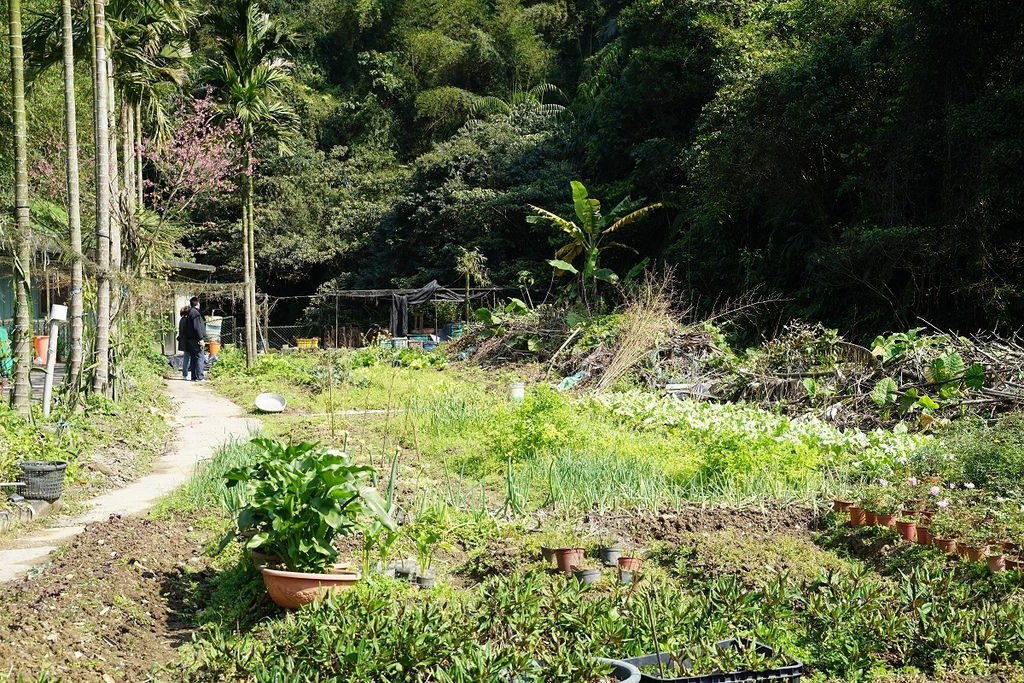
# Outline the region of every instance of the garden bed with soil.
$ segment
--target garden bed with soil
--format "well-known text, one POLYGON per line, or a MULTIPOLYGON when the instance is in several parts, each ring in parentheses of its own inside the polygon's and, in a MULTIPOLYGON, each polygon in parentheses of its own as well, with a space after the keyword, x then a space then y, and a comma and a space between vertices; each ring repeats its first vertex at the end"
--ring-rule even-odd
POLYGON ((149 681, 151 670, 174 659, 176 648, 191 638, 194 604, 189 604, 191 594, 209 562, 202 545, 210 533, 183 522, 169 522, 146 519, 113 517, 109 521, 92 525, 31 576, 0 587, 0 662, 4 662, 0 675, 22 676, 34 680, 41 672, 75 682, 149 681))

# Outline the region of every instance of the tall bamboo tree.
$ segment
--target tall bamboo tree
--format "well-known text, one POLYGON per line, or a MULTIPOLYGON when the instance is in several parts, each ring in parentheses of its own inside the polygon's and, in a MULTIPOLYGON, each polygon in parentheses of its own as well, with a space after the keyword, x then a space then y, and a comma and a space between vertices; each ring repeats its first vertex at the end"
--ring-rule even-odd
POLYGON ((84 284, 78 148, 77 131, 77 112, 75 94, 74 53, 74 38, 72 4, 71 0, 62 0, 62 32, 67 160, 68 221, 70 244, 72 255, 69 303, 71 322, 70 354, 68 359, 67 374, 70 386, 76 388, 80 385, 83 359, 83 288, 84 284))
POLYGON ((276 140, 282 148, 286 140, 295 132, 297 116, 283 100, 283 89, 290 81, 291 64, 285 59, 284 34, 255 0, 235 0, 224 5, 211 17, 215 44, 208 75, 210 82, 217 88, 224 103, 223 114, 238 121, 240 128, 239 142, 245 156, 244 168, 239 181, 242 198, 242 217, 243 277, 245 294, 246 359, 249 366, 254 362, 256 353, 256 329, 257 323, 255 257, 254 145, 258 142, 276 140))
POLYGON ((27 124, 25 106, 25 75, 22 31, 21 0, 9 0, 8 7, 10 57, 12 78, 13 134, 15 164, 15 224, 13 233, 14 275, 16 298, 14 353, 16 364, 14 392, 13 396, 15 406, 19 412, 27 416, 30 412, 31 388, 29 377, 31 365, 31 274, 30 270, 32 253, 28 185, 27 154, 27 124))

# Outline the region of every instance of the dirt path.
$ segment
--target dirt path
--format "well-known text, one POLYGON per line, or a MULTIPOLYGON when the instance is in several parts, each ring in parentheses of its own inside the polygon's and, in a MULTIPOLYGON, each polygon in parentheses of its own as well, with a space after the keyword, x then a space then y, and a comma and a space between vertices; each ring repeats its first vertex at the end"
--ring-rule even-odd
POLYGON ((233 438, 243 438, 259 427, 259 421, 245 416, 239 407, 205 385, 173 379, 166 382, 167 391, 178 408, 173 421, 178 436, 171 449, 155 462, 152 473, 120 488, 86 502, 89 511, 76 516, 56 518, 55 523, 47 528, 30 529, 10 543, 0 553, 0 585, 24 575, 45 562, 52 552, 85 531, 87 525, 108 520, 113 514, 125 517, 148 511, 162 497, 187 480, 193 473, 198 462, 210 457, 218 446, 233 438))

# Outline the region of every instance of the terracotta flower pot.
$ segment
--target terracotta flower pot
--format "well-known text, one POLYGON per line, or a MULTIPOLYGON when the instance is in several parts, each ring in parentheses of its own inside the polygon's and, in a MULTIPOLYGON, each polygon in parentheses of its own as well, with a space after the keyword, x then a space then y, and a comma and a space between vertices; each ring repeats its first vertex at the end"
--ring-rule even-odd
POLYGON ((877 514, 876 516, 877 524, 884 527, 895 528, 897 520, 897 516, 894 514, 877 514))
POLYGON ((917 540, 917 529, 915 521, 901 521, 896 521, 896 527, 903 539, 908 542, 912 543, 917 540))
POLYGON ((972 562, 979 562, 984 561, 988 551, 988 545, 977 545, 969 544, 964 546, 967 559, 972 562))
POLYGON ((271 599, 278 605, 287 609, 293 609, 309 603, 327 591, 344 590, 352 587, 361 577, 360 573, 351 571, 327 574, 294 572, 274 569, 265 566, 260 569, 271 599))
POLYGON ((852 504, 848 509, 850 516, 850 523, 851 527, 855 528, 866 525, 866 511, 862 508, 852 504))
POLYGON ((930 529, 924 526, 918 526, 916 529, 916 539, 917 543, 923 546, 930 546, 932 543, 932 539, 930 529))
POLYGON ((878 523, 878 516, 876 512, 868 510, 865 510, 865 524, 868 526, 876 526, 878 523))
POLYGON ((833 511, 837 513, 844 513, 849 509, 853 502, 843 500, 835 499, 832 504, 833 511))
POLYGON ((574 573, 574 567, 578 565, 582 562, 584 555, 584 548, 572 547, 574 548, 558 548, 554 550, 556 563, 559 570, 565 573, 574 573))
POLYGON ((1021 569, 1021 559, 1005 556, 1004 557, 1004 564, 1006 570, 1017 570, 1021 569))
POLYGON ((1006 568, 1006 564, 1005 557, 1000 554, 996 555, 988 555, 986 559, 989 571, 993 573, 1003 572, 1006 568))
POLYGON ((933 537, 932 542, 935 547, 948 555, 955 556, 957 553, 957 543, 955 539, 947 538, 933 537))
POLYGON ((620 569, 632 572, 636 572, 640 569, 642 562, 641 558, 625 556, 625 557, 618 557, 618 565, 620 569))

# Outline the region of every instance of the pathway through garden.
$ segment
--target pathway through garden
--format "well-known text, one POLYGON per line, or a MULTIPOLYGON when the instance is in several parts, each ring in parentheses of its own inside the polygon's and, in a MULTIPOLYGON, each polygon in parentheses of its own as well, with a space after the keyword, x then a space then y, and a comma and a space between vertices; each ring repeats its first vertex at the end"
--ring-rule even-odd
POLYGON ((198 462, 211 457, 216 448, 230 439, 243 438, 259 427, 259 421, 245 416, 238 406, 206 386, 176 379, 166 381, 167 390, 176 406, 176 413, 172 419, 177 435, 168 452, 154 463, 152 473, 127 485, 86 502, 87 512, 74 516, 59 517, 48 528, 31 528, 0 550, 0 584, 26 574, 43 563, 52 552, 83 532, 87 525, 108 520, 113 515, 126 517, 148 511, 162 497, 190 478, 198 462))

